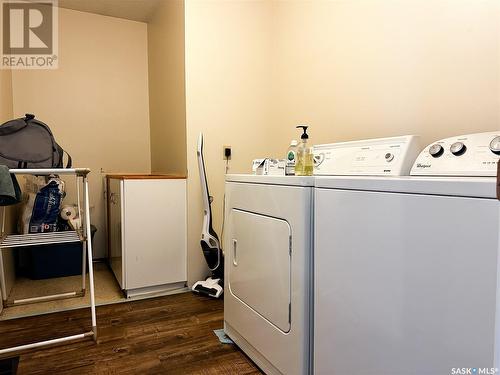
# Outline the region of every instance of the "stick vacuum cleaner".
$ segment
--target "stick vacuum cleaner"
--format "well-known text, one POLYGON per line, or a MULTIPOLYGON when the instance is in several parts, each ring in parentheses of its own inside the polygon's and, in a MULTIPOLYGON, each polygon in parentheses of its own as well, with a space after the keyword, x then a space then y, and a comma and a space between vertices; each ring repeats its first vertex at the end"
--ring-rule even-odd
POLYGON ((214 198, 209 195, 208 184, 205 169, 203 154, 203 134, 200 133, 198 141, 197 154, 204 209, 204 214, 202 231, 200 243, 204 257, 211 272, 212 276, 204 280, 196 282, 192 287, 192 291, 201 294, 216 298, 220 297, 223 292, 224 260, 219 238, 212 226, 212 219, 211 204, 214 198))

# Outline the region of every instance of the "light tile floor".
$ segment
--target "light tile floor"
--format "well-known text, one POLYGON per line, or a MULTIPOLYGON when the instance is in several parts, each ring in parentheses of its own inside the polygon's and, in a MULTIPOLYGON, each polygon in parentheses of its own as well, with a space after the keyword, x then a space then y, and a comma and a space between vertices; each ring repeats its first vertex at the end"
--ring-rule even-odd
MULTIPOLYGON (((78 276, 73 276, 40 280, 33 280, 26 278, 18 278, 10 294, 9 299, 19 299, 81 290, 82 278, 79 274, 78 276)), ((29 316, 75 309, 89 306, 90 302, 89 293, 89 282, 87 273, 87 290, 85 296, 53 301, 16 306, 5 308, 0 316, 0 320, 4 320, 21 317, 29 316)), ((105 263, 94 263, 94 270, 95 297, 97 305, 102 305, 126 301, 122 292, 112 273, 105 263)))

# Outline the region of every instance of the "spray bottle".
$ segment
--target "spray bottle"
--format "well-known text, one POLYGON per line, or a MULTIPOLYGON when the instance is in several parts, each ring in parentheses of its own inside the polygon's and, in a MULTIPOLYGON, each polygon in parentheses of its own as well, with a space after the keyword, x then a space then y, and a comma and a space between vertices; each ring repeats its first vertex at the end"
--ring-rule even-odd
POLYGON ((312 148, 307 145, 307 141, 309 137, 307 131, 308 126, 300 125, 295 128, 303 128, 303 133, 301 136, 301 140, 297 147, 297 152, 295 168, 295 175, 300 176, 313 176, 313 155, 312 148))

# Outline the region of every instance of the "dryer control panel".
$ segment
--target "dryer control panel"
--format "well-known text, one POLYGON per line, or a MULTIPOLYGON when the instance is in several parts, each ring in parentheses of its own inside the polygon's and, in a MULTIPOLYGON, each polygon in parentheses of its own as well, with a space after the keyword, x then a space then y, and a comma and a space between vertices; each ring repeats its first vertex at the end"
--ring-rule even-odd
POLYGON ((440 140, 429 145, 419 154, 411 170, 411 175, 430 176, 496 176, 497 170, 497 164, 500 158, 500 131, 492 132, 478 133, 453 137, 440 140))
POLYGON ((394 176, 401 176, 408 175, 415 159, 420 150, 419 139, 416 135, 364 140, 318 145, 313 146, 314 160, 314 175, 362 175, 381 176, 385 175, 394 176))

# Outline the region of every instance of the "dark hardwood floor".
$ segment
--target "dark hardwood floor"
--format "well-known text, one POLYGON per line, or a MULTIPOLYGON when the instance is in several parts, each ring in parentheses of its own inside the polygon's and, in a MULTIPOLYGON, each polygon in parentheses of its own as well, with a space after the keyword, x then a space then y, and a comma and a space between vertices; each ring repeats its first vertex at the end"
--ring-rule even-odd
MULTIPOLYGON (((22 353, 20 359, 18 371, 19 375, 30 374, 262 374, 259 370, 235 345, 221 344, 212 330, 223 328, 223 301, 211 299, 189 293, 175 295, 140 301, 97 307, 98 331, 98 344, 88 340, 22 353)), ((0 348, 28 343, 82 332, 90 329, 90 309, 82 309, 66 312, 0 322, 0 348)))

